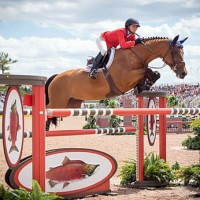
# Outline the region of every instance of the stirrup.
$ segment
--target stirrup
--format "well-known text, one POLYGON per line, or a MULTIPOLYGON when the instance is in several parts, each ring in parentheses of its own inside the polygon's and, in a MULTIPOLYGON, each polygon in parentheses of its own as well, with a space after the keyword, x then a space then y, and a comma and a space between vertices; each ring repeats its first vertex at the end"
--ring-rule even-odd
POLYGON ((97 73, 95 68, 94 70, 93 70, 89 73, 89 77, 93 79, 97 79, 97 73))

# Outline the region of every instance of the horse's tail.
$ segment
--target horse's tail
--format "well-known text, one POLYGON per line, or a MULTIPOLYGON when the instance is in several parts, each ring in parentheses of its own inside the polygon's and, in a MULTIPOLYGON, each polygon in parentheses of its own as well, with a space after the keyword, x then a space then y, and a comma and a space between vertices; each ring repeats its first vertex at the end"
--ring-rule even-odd
MULTIPOLYGON (((56 73, 55 75, 53 75, 46 81, 45 88, 45 93, 46 105, 50 104, 49 103, 49 99, 48 90, 49 86, 52 81, 57 75, 56 73)), ((52 117, 54 118, 49 118, 46 123, 46 129, 48 132, 51 123, 53 123, 56 127, 57 125, 57 117, 52 117)))
POLYGON ((49 104, 49 99, 48 90, 49 86, 52 81, 57 75, 56 73, 55 75, 53 75, 46 81, 45 88, 45 95, 46 101, 46 105, 49 104))

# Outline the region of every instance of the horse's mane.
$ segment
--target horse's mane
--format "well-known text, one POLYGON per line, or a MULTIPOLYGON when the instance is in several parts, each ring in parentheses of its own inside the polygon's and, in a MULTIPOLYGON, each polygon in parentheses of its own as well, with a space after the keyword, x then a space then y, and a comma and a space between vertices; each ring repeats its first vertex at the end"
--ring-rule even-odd
POLYGON ((156 37, 158 36, 154 37, 142 38, 142 41, 145 43, 150 43, 154 41, 158 41, 169 40, 169 38, 167 37, 156 37))

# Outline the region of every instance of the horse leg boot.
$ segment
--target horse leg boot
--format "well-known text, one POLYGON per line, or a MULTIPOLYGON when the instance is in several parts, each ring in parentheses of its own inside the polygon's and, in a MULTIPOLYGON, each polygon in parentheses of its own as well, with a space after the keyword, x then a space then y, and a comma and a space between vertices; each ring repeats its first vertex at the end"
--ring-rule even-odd
POLYGON ((157 71, 153 71, 149 68, 147 68, 147 70, 146 75, 149 82, 152 82, 152 86, 160 77, 160 73, 157 71))
POLYGON ((150 77, 152 78, 147 79, 146 84, 150 86, 151 87, 160 77, 160 73, 157 71, 153 72, 153 75, 150 77))
POLYGON ((135 93, 139 94, 143 91, 145 91, 143 90, 149 91, 151 87, 156 81, 156 80, 160 78, 160 76, 159 72, 155 71, 157 72, 153 72, 150 68, 146 68, 148 69, 146 70, 145 75, 142 81, 137 85, 135 89, 135 93))
POLYGON ((89 77, 93 79, 97 79, 97 71, 100 63, 103 57, 101 54, 101 53, 100 51, 96 57, 95 57, 92 68, 91 69, 89 75, 89 77))
POLYGON ((154 83, 160 78, 160 74, 157 70, 156 72, 155 70, 153 78, 154 83))

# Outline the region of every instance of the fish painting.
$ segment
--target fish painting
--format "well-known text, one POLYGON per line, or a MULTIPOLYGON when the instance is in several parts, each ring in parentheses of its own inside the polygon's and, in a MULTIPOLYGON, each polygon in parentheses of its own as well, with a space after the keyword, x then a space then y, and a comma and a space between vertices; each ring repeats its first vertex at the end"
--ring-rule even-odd
POLYGON ((150 128, 151 132, 150 137, 153 135, 154 137, 154 131, 152 130, 154 130, 153 126, 154 128, 155 118, 154 120, 154 115, 150 115, 150 128))
POLYGON ((64 181, 63 188, 64 188, 70 184, 70 181, 75 180, 80 180, 89 176, 91 176, 99 165, 99 164, 96 165, 92 164, 88 164, 84 162, 81 160, 70 160, 66 155, 61 165, 51 168, 47 171, 46 172, 46 179, 50 179, 49 182, 50 186, 53 187, 61 182, 63 183, 64 181))
POLYGON ((16 98, 15 100, 11 107, 10 116, 10 124, 8 125, 7 130, 9 130, 9 134, 8 139, 11 143, 11 146, 9 152, 10 153, 14 151, 20 152, 19 151, 16 145, 17 138, 17 134, 18 130, 22 129, 21 128, 19 122, 19 115, 17 109, 16 98))

